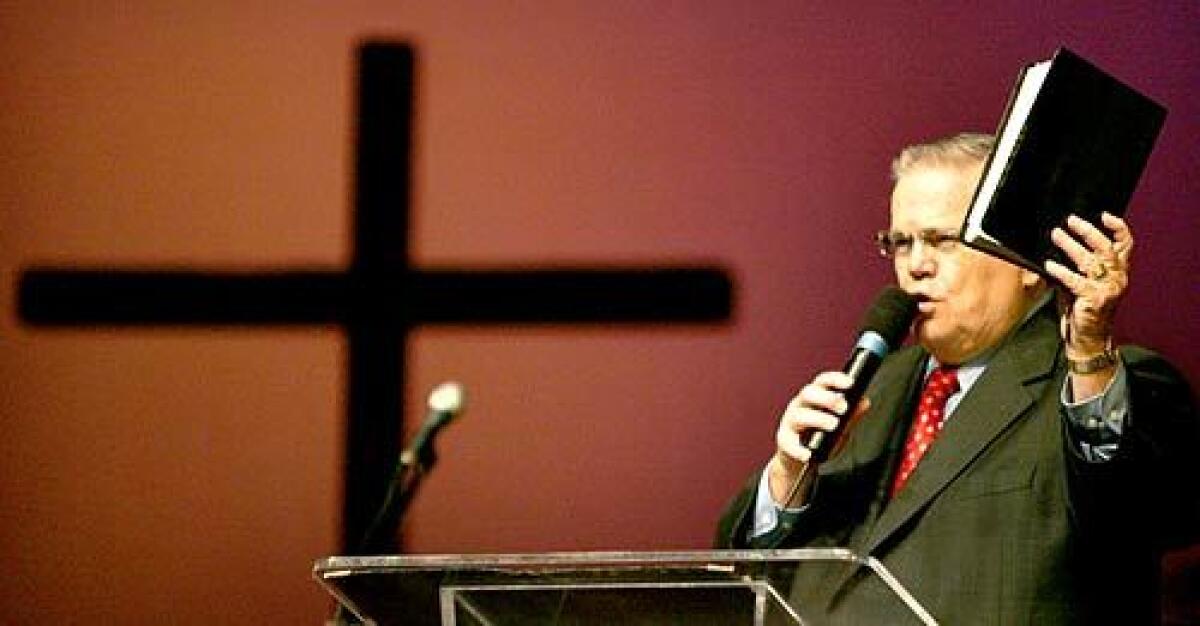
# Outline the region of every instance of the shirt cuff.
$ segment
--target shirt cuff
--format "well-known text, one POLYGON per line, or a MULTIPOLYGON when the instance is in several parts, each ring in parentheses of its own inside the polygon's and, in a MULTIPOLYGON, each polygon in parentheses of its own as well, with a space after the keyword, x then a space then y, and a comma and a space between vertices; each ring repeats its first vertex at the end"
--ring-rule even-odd
POLYGON ((753 523, 750 530, 750 538, 761 537, 776 530, 782 521, 796 518, 806 509, 807 505, 797 508, 784 508, 775 502, 770 493, 768 469, 764 468, 761 473, 756 495, 753 523))
POLYGON ((1123 364, 1118 360, 1116 372, 1104 390, 1095 397, 1079 402, 1074 401, 1071 394, 1069 376, 1064 382, 1060 398, 1073 444, 1085 460, 1098 463, 1109 461, 1116 455, 1128 413, 1128 390, 1126 370, 1123 364))

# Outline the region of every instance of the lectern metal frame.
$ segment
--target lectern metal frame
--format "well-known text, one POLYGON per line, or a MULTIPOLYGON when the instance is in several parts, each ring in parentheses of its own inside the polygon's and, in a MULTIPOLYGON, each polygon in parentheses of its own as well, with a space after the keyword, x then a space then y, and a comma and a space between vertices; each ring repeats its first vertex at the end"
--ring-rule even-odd
MULTIPOLYGON (((695 590, 695 595, 731 593, 738 589, 753 594, 753 607, 745 618, 745 624, 808 624, 789 604, 790 575, 782 580, 780 572, 813 564, 841 565, 847 570, 864 567, 894 595, 896 609, 910 611, 916 624, 935 625, 937 621, 876 558, 859 556, 846 548, 815 549, 648 552, 560 552, 532 554, 329 557, 315 562, 313 576, 347 609, 367 624, 438 624, 446 626, 483 625, 506 622, 493 619, 479 601, 505 594, 505 598, 530 598, 538 594, 598 593, 607 594, 648 594, 662 589, 680 597, 695 590), (384 599, 380 610, 379 589, 355 588, 361 577, 420 580, 416 588, 427 589, 419 606, 406 606, 404 599, 384 599)), ((521 623, 531 622, 527 613, 521 623)))

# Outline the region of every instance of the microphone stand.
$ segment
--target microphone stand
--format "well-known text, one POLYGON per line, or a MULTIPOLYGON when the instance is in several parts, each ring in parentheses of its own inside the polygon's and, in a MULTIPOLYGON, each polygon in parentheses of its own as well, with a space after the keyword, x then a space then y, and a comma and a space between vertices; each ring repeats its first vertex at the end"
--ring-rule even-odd
POLYGON ((365 533, 357 551, 360 554, 395 552, 397 547, 395 537, 401 520, 416 494, 424 477, 429 473, 436 462, 436 455, 431 442, 422 449, 414 451, 407 450, 402 453, 380 508, 365 533))
MULTIPOLYGON (((432 469, 438 459, 430 438, 417 450, 405 450, 401 455, 380 507, 363 536, 355 553, 361 555, 396 552, 396 537, 402 519, 420 486, 423 479, 432 469)), ((326 626, 346 626, 362 624, 357 618, 347 612, 344 604, 339 601, 332 618, 326 621, 326 626)))

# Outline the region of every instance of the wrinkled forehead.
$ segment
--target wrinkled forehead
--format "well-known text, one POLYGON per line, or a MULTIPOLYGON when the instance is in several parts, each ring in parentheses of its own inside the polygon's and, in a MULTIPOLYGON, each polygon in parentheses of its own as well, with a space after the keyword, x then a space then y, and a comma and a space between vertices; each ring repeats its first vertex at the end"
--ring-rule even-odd
POLYGON ((890 229, 910 232, 925 229, 937 229, 956 228, 961 225, 981 173, 982 163, 974 162, 960 165, 936 165, 914 168, 897 180, 891 196, 890 229))

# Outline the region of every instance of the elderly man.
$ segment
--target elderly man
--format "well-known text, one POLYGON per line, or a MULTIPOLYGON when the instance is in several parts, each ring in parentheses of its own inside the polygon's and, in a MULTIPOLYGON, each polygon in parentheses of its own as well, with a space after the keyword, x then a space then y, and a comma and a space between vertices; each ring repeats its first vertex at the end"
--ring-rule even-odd
MULTIPOLYGON (((1137 347, 1112 348, 1112 317, 1128 285, 1133 236, 1125 221, 1105 213, 1099 226, 1071 217, 1051 238, 1071 262, 1066 266, 1049 261, 1044 269, 1059 285, 1052 289, 1042 276, 964 246, 956 237, 993 141, 989 135, 963 134, 905 149, 894 162, 890 229, 878 236, 881 251, 892 260, 898 285, 919 300, 914 345, 886 358, 859 407, 848 407, 842 393, 852 383, 842 372, 821 372, 793 398, 780 419, 773 459, 730 505, 721 522, 717 541, 724 547, 843 547, 878 558, 939 622, 947 624, 1139 624, 1156 623, 1160 557, 1167 547, 1191 540, 1200 527, 1200 437, 1193 394, 1176 371, 1157 355, 1137 347), (839 451, 813 472, 801 472, 811 454, 801 443, 812 429, 832 431, 843 418, 852 422, 839 451), (801 475, 816 477, 797 487, 801 475)), ((838 623, 903 623, 899 615, 874 606, 862 572, 797 580, 794 600, 838 623)))

